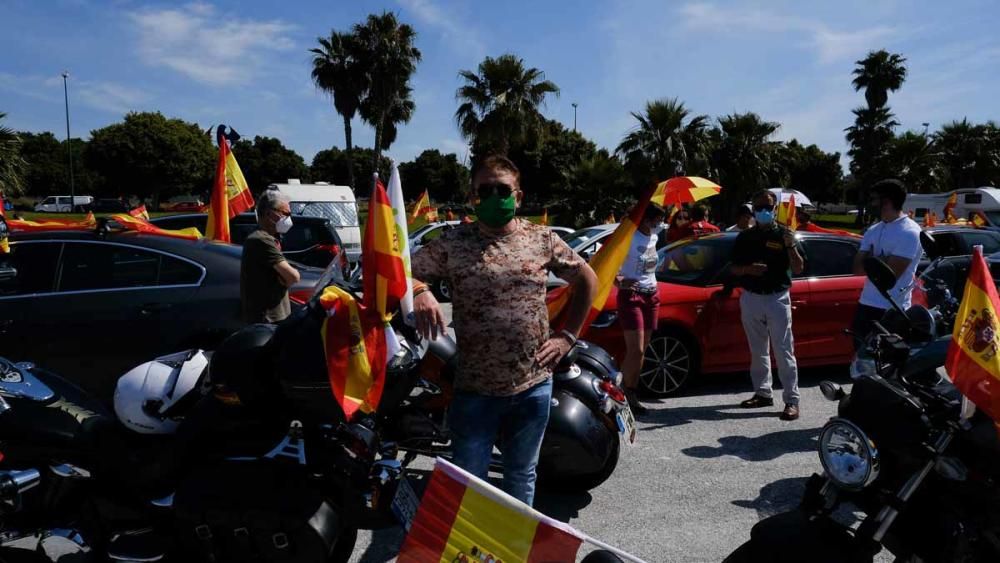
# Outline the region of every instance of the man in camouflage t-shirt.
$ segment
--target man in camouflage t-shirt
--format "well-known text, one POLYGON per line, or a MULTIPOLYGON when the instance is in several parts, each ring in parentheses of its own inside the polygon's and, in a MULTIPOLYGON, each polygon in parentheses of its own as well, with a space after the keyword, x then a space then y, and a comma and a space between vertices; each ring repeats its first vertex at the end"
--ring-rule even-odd
POLYGON ((446 330, 438 303, 423 283, 445 279, 452 287, 453 317, 459 351, 456 393, 448 413, 455 462, 474 475, 486 478, 494 444, 501 438, 499 446, 504 456, 504 491, 530 505, 533 501, 536 465, 549 414, 552 368, 574 345, 597 289, 597 277, 588 265, 548 228, 513 217, 521 196, 518 168, 506 158, 493 156, 479 162, 473 172, 473 197, 477 199, 477 222, 460 225, 424 247, 413 256, 414 306, 418 330, 426 337, 434 338, 446 330), (550 335, 545 299, 548 271, 575 285, 565 330, 550 335))

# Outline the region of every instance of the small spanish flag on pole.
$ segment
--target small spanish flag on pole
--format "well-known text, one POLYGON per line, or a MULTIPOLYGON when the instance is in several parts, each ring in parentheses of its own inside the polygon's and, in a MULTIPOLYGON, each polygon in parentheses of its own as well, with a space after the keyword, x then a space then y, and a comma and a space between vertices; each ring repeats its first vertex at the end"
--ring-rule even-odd
POLYGON ((548 212, 547 208, 544 208, 543 213, 538 224, 546 226, 549 224, 549 219, 548 212))
POLYGON ((996 421, 1000 421, 1000 317, 1000 299, 989 268, 983 256, 982 246, 978 245, 974 249, 971 266, 960 307, 955 319, 952 341, 949 347, 945 365, 946 370, 956 387, 969 399, 996 421))
POLYGON ((952 193, 947 202, 944 208, 945 222, 949 224, 953 224, 957 222, 957 218, 954 214, 954 210, 957 205, 957 191, 952 193))
POLYGON ((794 194, 790 194, 787 202, 779 203, 778 218, 778 223, 786 226, 791 231, 797 231, 799 225, 794 194))
POLYGON ((142 219, 148 221, 150 217, 146 208, 144 204, 129 211, 130 216, 142 219))
POLYGON ((418 216, 430 214, 434 210, 431 205, 429 196, 429 192, 425 190, 414 205, 412 214, 411 214, 409 223, 413 223, 418 216))
MULTIPOLYGON (((252 208, 254 204, 254 200, 241 170, 231 150, 225 130, 226 125, 218 125, 217 138, 219 149, 215 180, 212 191, 206 229, 206 238, 226 242, 231 242, 229 219, 252 208)), ((230 128, 230 137, 238 139, 236 133, 230 128)))

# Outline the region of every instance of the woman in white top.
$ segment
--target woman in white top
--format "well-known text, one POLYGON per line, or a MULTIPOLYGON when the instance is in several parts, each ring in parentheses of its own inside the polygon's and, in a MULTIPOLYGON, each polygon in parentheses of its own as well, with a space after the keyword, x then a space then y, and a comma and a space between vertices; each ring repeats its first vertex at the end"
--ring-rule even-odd
POLYGON ((643 414, 647 410, 638 400, 636 394, 644 353, 656 328, 659 303, 656 278, 657 254, 656 250, 658 235, 664 228, 663 222, 666 214, 663 208, 650 202, 644 216, 632 239, 627 257, 620 270, 616 282, 619 289, 617 296, 618 316, 623 328, 626 347, 626 353, 622 368, 625 392, 632 410, 637 414, 643 414))

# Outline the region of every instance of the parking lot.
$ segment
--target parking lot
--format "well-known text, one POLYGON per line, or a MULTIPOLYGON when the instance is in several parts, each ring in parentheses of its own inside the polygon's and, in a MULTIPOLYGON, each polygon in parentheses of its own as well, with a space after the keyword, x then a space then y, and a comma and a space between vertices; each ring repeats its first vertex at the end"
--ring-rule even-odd
MULTIPOLYGON (((737 404, 750 395, 748 376, 737 374, 708 377, 682 396, 649 403, 650 413, 638 420, 640 436, 636 446, 624 449, 618 469, 604 485, 586 494, 572 495, 539 493, 535 504, 538 509, 598 539, 628 551, 649 562, 718 562, 749 537, 750 527, 761 518, 796 506, 807 478, 821 467, 815 450, 819 429, 837 408, 821 396, 818 385, 822 379, 849 380, 844 369, 805 370, 800 376, 802 417, 796 422, 779 421, 780 400, 773 409, 743 410, 737 404)), ((400 528, 360 534, 353 561, 369 563, 392 561, 404 537, 400 528)), ((419 460, 418 468, 431 468, 430 460, 419 460)))

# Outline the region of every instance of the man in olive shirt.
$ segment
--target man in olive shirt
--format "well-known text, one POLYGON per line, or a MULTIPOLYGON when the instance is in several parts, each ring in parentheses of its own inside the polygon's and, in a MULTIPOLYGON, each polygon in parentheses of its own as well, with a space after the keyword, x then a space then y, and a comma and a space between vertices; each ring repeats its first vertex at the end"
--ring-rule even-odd
POLYGON ((241 265, 240 286, 243 320, 248 323, 275 323, 288 317, 291 313, 287 289, 300 280, 299 272, 288 263, 281 251, 279 236, 287 232, 292 224, 289 200, 287 196, 276 190, 269 189, 264 192, 257 201, 258 230, 254 231, 244 242, 241 265))
POLYGON ((775 223, 776 196, 767 189, 756 194, 753 199, 755 226, 740 233, 734 245, 731 270, 743 289, 740 299, 741 316, 751 353, 750 373, 755 392, 754 396, 740 404, 746 409, 773 406, 770 349, 774 350, 779 369, 785 407, 781 415, 782 420, 796 420, 799 416, 799 398, 797 365, 794 353, 790 292, 792 274, 800 274, 804 267, 804 261, 798 250, 794 233, 775 223))

